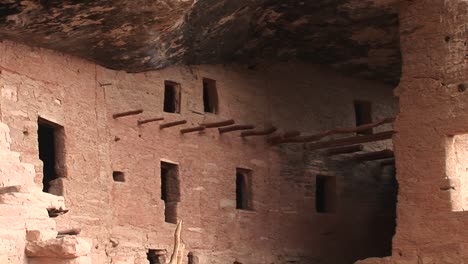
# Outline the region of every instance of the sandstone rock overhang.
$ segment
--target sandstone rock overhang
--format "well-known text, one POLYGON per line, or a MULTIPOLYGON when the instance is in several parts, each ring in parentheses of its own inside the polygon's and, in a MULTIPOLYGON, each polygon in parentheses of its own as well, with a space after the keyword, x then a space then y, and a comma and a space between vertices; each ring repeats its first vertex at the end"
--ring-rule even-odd
POLYGON ((57 50, 91 60, 108 68, 133 72, 153 70, 176 64, 215 64, 242 63, 252 67, 261 61, 284 60, 296 59, 317 64, 321 64, 360 78, 374 79, 393 84, 398 83, 401 70, 399 42, 398 11, 394 0, 241 0, 97 0, 0 0, 0 39, 7 39, 31 45, 57 50))

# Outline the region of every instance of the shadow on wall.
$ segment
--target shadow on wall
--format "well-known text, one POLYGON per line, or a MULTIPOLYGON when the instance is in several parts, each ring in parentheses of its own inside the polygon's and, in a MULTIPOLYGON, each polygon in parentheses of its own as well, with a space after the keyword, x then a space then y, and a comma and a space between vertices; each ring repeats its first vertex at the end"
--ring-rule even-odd
MULTIPOLYGON (((332 156, 326 156, 323 151, 305 151, 297 146, 290 145, 282 147, 282 156, 285 163, 281 173, 283 184, 283 192, 288 195, 288 200, 297 206, 294 210, 301 212, 310 212, 298 214, 290 223, 302 223, 301 232, 289 238, 293 240, 299 240, 305 245, 311 245, 308 252, 302 252, 307 256, 305 261, 329 264, 349 264, 361 259, 372 257, 383 257, 392 255, 392 239, 395 233, 396 221, 396 209, 398 186, 395 176, 396 171, 393 163, 378 161, 358 161, 353 159, 354 153, 332 156)), ((296 227, 285 226, 285 230, 292 230, 296 227)), ((288 252, 283 254, 291 255, 295 253, 288 252)))

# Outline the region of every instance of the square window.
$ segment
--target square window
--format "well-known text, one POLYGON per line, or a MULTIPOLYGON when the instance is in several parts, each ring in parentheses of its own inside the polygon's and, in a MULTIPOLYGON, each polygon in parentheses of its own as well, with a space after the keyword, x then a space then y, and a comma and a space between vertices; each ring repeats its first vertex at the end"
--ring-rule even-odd
MULTIPOLYGON (((372 106, 371 102, 365 101, 355 101, 354 104, 356 126, 359 126, 367 124, 372 123, 372 106)), ((368 135, 373 133, 373 129, 371 128, 366 130, 358 132, 357 134, 364 135, 368 135)))
POLYGON ((181 97, 180 84, 170 81, 165 81, 164 96, 164 112, 173 113, 180 113, 180 105, 181 97))
POLYGON ((331 176, 327 176, 318 175, 316 178, 316 194, 315 198, 316 206, 316 211, 319 213, 330 213, 335 212, 336 206, 336 177, 331 176))
POLYGON ((203 80, 203 96, 204 112, 209 113, 218 113, 218 96, 217 92, 216 81, 211 79, 205 78, 203 80))
POLYGON ((165 249, 149 249, 147 252, 147 259, 149 262, 149 264, 166 264, 166 255, 167 253, 165 249))
POLYGON ((178 204, 180 201, 180 188, 179 173, 178 166, 175 164, 165 162, 161 162, 161 198, 165 204, 165 222, 177 224, 178 219, 177 212, 178 208, 178 204))
POLYGON ((58 182, 60 177, 64 177, 64 168, 65 138, 64 127, 40 117, 38 119, 38 132, 37 130, 39 157, 43 164, 43 191, 57 195, 62 195, 63 193, 62 186, 58 182))
POLYGON ((125 176, 123 172, 119 171, 114 171, 113 174, 113 180, 116 182, 125 182, 125 176))
POLYGON ((252 181, 252 171, 247 169, 237 168, 236 171, 236 209, 253 210, 252 189, 251 185, 252 181))

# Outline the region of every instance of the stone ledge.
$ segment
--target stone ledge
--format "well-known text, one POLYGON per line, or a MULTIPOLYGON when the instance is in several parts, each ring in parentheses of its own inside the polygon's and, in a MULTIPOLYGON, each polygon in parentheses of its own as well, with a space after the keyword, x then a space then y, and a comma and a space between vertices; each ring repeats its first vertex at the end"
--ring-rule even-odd
POLYGON ((52 239, 44 241, 32 242, 28 243, 25 252, 28 257, 47 258, 75 258, 87 255, 91 250, 91 246, 88 242, 81 238, 74 236, 68 236, 56 239, 52 239))

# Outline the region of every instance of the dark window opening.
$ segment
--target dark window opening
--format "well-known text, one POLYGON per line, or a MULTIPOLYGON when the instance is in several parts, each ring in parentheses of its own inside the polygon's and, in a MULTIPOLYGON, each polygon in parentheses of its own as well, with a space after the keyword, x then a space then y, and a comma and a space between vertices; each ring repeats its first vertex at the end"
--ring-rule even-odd
POLYGON ((238 168, 236 170, 236 209, 251 210, 253 210, 252 196, 251 185, 251 170, 238 168))
POLYGON ((320 176, 320 175, 316 177, 316 211, 319 213, 330 213, 335 212, 336 206, 336 178, 332 176, 320 176))
POLYGON ((161 162, 161 198, 165 203, 165 222, 176 224, 178 219, 177 214, 177 208, 180 201, 180 186, 178 169, 178 165, 165 162, 161 162))
POLYGON ((197 256, 192 252, 189 252, 188 255, 188 264, 199 264, 199 260, 197 256))
MULTIPOLYGON (((359 126, 367 124, 372 123, 372 106, 371 102, 365 101, 355 101, 354 104, 355 116, 356 126, 359 126)), ((364 135, 368 135, 373 133, 373 129, 371 128, 366 130, 358 132, 357 133, 357 134, 364 135)))
POLYGON ((203 80, 203 96, 204 112, 211 113, 218 113, 218 97, 216 85, 216 81, 211 79, 205 78, 203 80))
POLYGON ((41 118, 38 118, 38 138, 39 158, 43 163, 43 191, 46 192, 58 195, 62 195, 61 184, 56 181, 60 176, 60 170, 63 169, 63 127, 61 126, 41 118))
POLYGON ((180 113, 180 103, 181 97, 180 88, 180 84, 170 81, 165 81, 164 100, 164 112, 175 113, 180 113))
POLYGON ((119 171, 114 171, 113 174, 113 180, 116 182, 125 182, 125 176, 123 172, 119 171))
POLYGON ((149 262, 149 264, 166 264, 166 250, 162 249, 149 249, 147 253, 147 259, 149 262))

